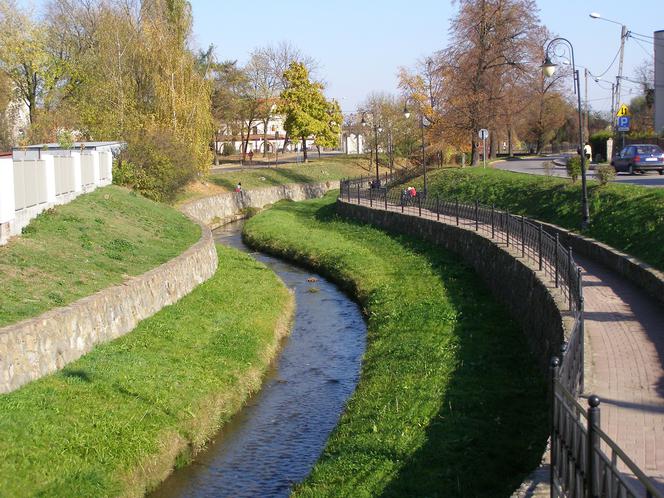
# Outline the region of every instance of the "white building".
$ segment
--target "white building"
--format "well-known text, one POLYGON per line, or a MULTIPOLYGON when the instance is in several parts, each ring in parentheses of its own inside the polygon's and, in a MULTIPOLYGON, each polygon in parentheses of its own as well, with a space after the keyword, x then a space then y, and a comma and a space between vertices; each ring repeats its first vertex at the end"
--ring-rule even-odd
MULTIPOLYGON (((266 127, 264 121, 258 121, 252 124, 249 132, 247 152, 262 153, 266 149, 268 153, 274 153, 275 147, 279 152, 288 151, 302 150, 302 143, 301 139, 293 140, 293 137, 289 137, 289 143, 285 145, 286 132, 283 127, 284 120, 283 116, 276 115, 270 117, 266 127)), ((223 152, 224 144, 232 143, 236 151, 241 152, 243 145, 243 139, 246 140, 247 136, 242 137, 240 134, 231 134, 228 126, 223 126, 219 131, 215 145, 218 154, 223 152)), ((308 149, 314 148, 314 137, 306 139, 306 145, 308 149)))

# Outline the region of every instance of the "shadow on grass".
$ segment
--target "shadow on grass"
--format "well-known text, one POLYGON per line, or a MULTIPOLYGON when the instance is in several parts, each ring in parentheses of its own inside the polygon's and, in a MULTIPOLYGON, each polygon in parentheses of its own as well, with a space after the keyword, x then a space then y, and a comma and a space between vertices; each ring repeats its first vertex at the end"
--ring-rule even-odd
MULTIPOLYGON (((293 183, 310 183, 318 181, 323 181, 314 178, 304 173, 296 171, 290 168, 273 168, 260 170, 260 177, 265 179, 261 182, 266 186, 275 186, 293 183)), ((234 189, 238 180, 241 180, 244 173, 236 171, 225 175, 210 175, 209 181, 219 186, 232 190, 234 189)), ((255 177, 256 173, 247 170, 248 173, 255 177)))
POLYGON ((448 299, 458 311, 460 318, 455 328, 458 345, 457 367, 441 400, 439 412, 430 419, 425 441, 381 494, 386 497, 429 496, 451 497, 509 496, 530 472, 537 467, 546 444, 548 407, 545 382, 525 344, 521 329, 496 302, 478 276, 454 254, 423 242, 389 234, 411 250, 426 257, 445 285, 448 299))

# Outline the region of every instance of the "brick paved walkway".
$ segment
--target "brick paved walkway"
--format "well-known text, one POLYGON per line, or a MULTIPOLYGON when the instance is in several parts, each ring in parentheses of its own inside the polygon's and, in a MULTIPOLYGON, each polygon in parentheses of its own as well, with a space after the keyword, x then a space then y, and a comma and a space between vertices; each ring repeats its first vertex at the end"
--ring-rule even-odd
POLYGON ((601 398, 601 427, 643 471, 659 484, 659 488, 664 491, 664 307, 637 287, 610 270, 585 258, 576 256, 575 258, 583 270, 584 295, 585 300, 586 356, 585 361, 587 375, 585 389, 585 395, 596 394, 601 398))

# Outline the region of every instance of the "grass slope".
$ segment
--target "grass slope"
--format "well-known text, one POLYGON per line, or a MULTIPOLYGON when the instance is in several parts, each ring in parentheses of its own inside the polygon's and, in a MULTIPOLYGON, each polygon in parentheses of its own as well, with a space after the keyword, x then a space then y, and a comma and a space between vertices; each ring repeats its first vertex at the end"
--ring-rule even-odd
MULTIPOLYGON (((477 168, 463 170, 451 169, 432 172, 429 177, 429 189, 431 193, 449 199, 458 199, 463 202, 473 202, 477 200, 486 205, 494 204, 499 208, 555 224, 578 232, 581 216, 581 191, 580 182, 573 184, 568 180, 551 177, 521 174, 504 171, 477 168)), ((583 233, 640 259, 664 272, 664 190, 612 183, 602 187, 596 182, 590 180, 588 187, 591 227, 583 233)))
POLYGON ((153 202, 117 186, 109 186, 79 197, 71 203, 56 207, 40 215, 27 226, 22 236, 13 239, 8 245, 0 247, 0 277, 3 291, 0 295, 0 326, 37 315, 51 308, 65 305, 114 284, 120 283, 128 276, 141 274, 177 256, 198 240, 201 229, 172 207, 153 202))
POLYGON ((497 305, 476 274, 451 253, 410 238, 391 235, 371 227, 335 218, 332 195, 322 199, 300 203, 281 203, 246 222, 244 236, 251 245, 303 263, 341 283, 361 302, 368 317, 368 343, 358 386, 310 477, 296 489, 295 496, 399 496, 508 496, 538 463, 546 441, 546 387, 525 349, 523 336, 516 323, 497 305))
MULTIPOLYGON (((307 164, 302 163, 280 164, 277 168, 268 166, 260 169, 247 168, 241 171, 215 172, 209 175, 207 179, 208 185, 194 184, 190 185, 185 193, 178 198, 178 204, 191 201, 197 198, 233 191, 239 181, 245 189, 254 189, 294 183, 313 183, 337 180, 341 178, 365 176, 375 174, 375 169, 371 168, 367 159, 350 156, 326 157, 318 160, 314 153, 307 164)), ((381 174, 387 171, 381 167, 381 174)))
POLYGON ((286 333, 293 298, 277 277, 263 265, 237 251, 219 246, 219 270, 215 276, 178 302, 141 323, 132 333, 97 348, 58 373, 32 383, 17 391, 0 397, 0 497, 47 496, 52 497, 142 495, 146 485, 162 479, 173 464, 177 455, 195 449, 239 408, 250 392, 258 388, 261 376, 278 345, 280 336, 286 333))

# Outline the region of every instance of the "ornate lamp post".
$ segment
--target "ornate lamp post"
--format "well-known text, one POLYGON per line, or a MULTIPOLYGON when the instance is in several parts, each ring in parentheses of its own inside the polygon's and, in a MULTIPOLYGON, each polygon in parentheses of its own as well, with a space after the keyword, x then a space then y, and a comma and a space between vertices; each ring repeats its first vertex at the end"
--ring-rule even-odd
POLYGON ((564 50, 569 47, 571 61, 574 79, 574 90, 577 96, 577 107, 579 124, 578 131, 578 150, 581 156, 582 203, 582 222, 581 226, 583 230, 588 227, 590 220, 587 193, 586 170, 586 159, 583 150, 583 145, 582 114, 580 88, 579 73, 575 66, 573 46, 569 40, 562 38, 555 38, 548 43, 545 52, 545 60, 541 67, 545 76, 551 77, 558 66, 551 61, 550 51, 553 56, 560 57, 565 54, 556 52, 557 47, 564 50))
POLYGON ((361 124, 366 127, 369 124, 366 120, 364 115, 369 114, 372 116, 372 124, 374 132, 375 148, 376 177, 376 185, 380 184, 379 166, 378 157, 378 140, 377 138, 378 132, 382 132, 382 128, 376 119, 374 113, 370 112, 365 112, 362 116, 361 124))
MULTIPOLYGON (((421 111, 419 114, 420 119, 421 139, 421 160, 423 171, 424 188, 423 186, 424 197, 427 193, 427 172, 425 154, 425 146, 424 123, 424 116, 421 111)), ((411 113, 408 109, 406 104, 404 104, 403 116, 407 119, 410 117, 411 113)))

